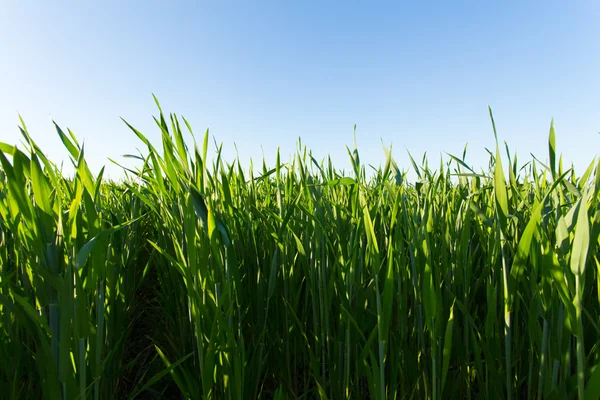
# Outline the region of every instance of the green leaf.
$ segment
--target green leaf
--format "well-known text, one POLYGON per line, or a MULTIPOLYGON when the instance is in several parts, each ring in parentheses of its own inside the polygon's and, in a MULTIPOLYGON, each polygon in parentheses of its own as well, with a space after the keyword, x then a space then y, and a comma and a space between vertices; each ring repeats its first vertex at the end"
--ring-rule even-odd
POLYGON ((293 236, 295 240, 298 253, 305 257, 306 257, 306 253, 303 245, 301 241, 296 234, 292 232, 293 236))
POLYGON ((32 216, 29 199, 24 191, 25 187, 25 183, 22 174, 17 172, 9 162, 4 153, 0 152, 0 162, 8 180, 8 189, 10 195, 8 199, 10 204, 13 209, 13 213, 17 214, 18 212, 22 213, 24 217, 27 221, 31 221, 32 216))
POLYGON ((554 126, 554 121, 552 118, 549 136, 549 147, 550 167, 553 178, 556 178, 556 142, 554 126))
MULTIPOLYGON (((34 307, 24 298, 16 293, 12 292, 11 296, 21 307, 25 314, 41 328, 50 335, 51 331, 46 321, 34 307)), ((0 294, 0 300, 5 300, 7 303, 8 298, 0 294)))
POLYGON ((443 390, 447 376, 448 369, 451 356, 452 346, 452 340, 454 320, 454 301, 450 309, 450 313, 446 329, 444 339, 443 355, 442 376, 442 380, 441 391, 443 394, 443 390))
POLYGON ((167 367, 163 370, 157 373, 144 384, 144 386, 130 395, 128 399, 133 399, 138 398, 138 395, 142 393, 148 389, 162 379, 165 375, 170 374, 174 377, 174 379, 180 388, 182 388, 183 384, 176 374, 174 374, 174 370, 187 359, 195 353, 191 352, 174 363, 170 363, 159 347, 155 345, 157 352, 167 367))
POLYGON ((345 177, 336 179, 332 180, 329 180, 326 184, 326 185, 331 186, 342 186, 353 185, 357 183, 355 179, 348 177, 345 177))
POLYGON ((530 219, 520 239, 510 272, 513 278, 518 281, 523 274, 524 271, 530 256, 532 241, 536 233, 541 216, 541 212, 543 207, 543 203, 539 203, 535 207, 530 219))
POLYGON ((571 258, 571 271, 575 274, 580 275, 584 274, 590 239, 589 217, 588 216, 587 194, 578 200, 578 213, 571 258))
POLYGON ((584 399, 600 399, 600 363, 590 369, 590 377, 587 385, 585 389, 585 394, 584 399))
POLYGON ((58 125, 57 123, 53 121, 56 130, 62 142, 73 158, 76 161, 79 157, 79 150, 76 146, 67 136, 58 125))
POLYGON ((4 143, 0 142, 0 151, 6 154, 12 155, 14 153, 15 147, 11 145, 4 143))
POLYGON ((509 212, 508 209, 508 200, 505 177, 504 176, 500 153, 498 144, 496 147, 495 171, 494 176, 494 189, 497 208, 500 225, 503 231, 505 231, 507 227, 507 220, 509 212))
POLYGON ((412 165, 417 175, 419 180, 423 179, 422 178, 421 173, 417 165, 410 152, 408 152, 409 157, 412 165))
POLYGON ((74 261, 74 265, 77 270, 80 270, 85 264, 90 254, 98 243, 103 239, 124 228, 132 224, 141 219, 143 215, 127 222, 102 231, 97 234, 80 249, 74 261))
POLYGON ((52 190, 48 178, 44 175, 36 155, 32 153, 31 158, 31 174, 32 184, 36 205, 48 215, 52 215, 52 208, 50 202, 50 198, 52 190))
POLYGON ((197 216, 201 219, 204 228, 208 233, 208 209, 202 195, 195 187, 191 186, 190 189, 190 193, 192 197, 193 206, 197 216))

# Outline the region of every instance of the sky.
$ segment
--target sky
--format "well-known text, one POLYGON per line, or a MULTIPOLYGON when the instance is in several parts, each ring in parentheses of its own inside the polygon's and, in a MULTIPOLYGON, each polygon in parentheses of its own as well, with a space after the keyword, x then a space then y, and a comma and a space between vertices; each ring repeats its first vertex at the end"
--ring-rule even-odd
POLYGON ((496 146, 487 107, 492 107, 500 141, 505 141, 523 164, 534 154, 542 161, 548 159, 548 135, 551 119, 555 121, 558 149, 568 167, 572 162, 580 174, 600 152, 600 1, 427 1, 421 2, 297 1, 66 1, 0 0, 0 142, 15 144, 22 141, 18 128, 20 113, 34 139, 56 163, 64 162, 66 171, 70 162, 51 122, 71 129, 85 146, 86 159, 95 173, 105 164, 108 177, 118 180, 123 171, 107 159, 133 165, 121 156, 145 148, 120 118, 124 118, 160 147, 160 132, 151 117, 159 114, 151 94, 156 94, 164 111, 186 117, 200 142, 208 127, 212 142, 223 143, 223 155, 230 163, 237 155, 245 166, 251 158, 260 165, 264 156, 271 166, 279 147, 284 161, 296 152, 299 137, 318 160, 330 156, 336 166, 351 171, 345 146, 354 147, 354 125, 362 163, 378 166, 386 162, 383 147, 393 145, 393 156, 402 169, 411 169, 407 151, 419 160, 425 152, 434 167, 446 153, 460 155, 468 142, 467 162, 476 167, 488 167, 487 149, 496 146))

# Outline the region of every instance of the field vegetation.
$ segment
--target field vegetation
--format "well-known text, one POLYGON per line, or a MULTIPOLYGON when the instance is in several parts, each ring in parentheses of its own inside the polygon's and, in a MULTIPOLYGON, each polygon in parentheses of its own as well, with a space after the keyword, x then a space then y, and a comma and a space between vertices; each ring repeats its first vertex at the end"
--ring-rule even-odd
POLYGON ((595 399, 600 397, 600 165, 596 159, 580 174, 566 166, 556 149, 554 127, 549 132, 547 163, 534 158, 521 166, 498 136, 486 169, 472 169, 465 154, 449 156, 433 169, 426 159, 411 162, 416 181, 411 183, 386 148, 384 165, 372 170, 362 165, 357 148, 347 150, 353 168, 348 172, 336 168, 329 159, 318 161, 301 145, 287 162, 277 154, 275 165, 247 166, 221 158, 221 146, 209 151, 208 130, 198 143, 183 140, 193 130, 184 119, 161 112, 155 120, 163 138, 160 147, 130 125, 145 151, 134 157, 139 167, 123 170, 127 177, 119 182, 104 181, 102 172, 93 175, 85 160, 85 150, 71 131, 55 127, 74 165, 74 175, 66 176, 36 144, 22 120, 23 145, 0 143, 0 397, 11 399, 110 399, 114 398, 273 399, 424 399, 460 398, 469 399, 595 399))

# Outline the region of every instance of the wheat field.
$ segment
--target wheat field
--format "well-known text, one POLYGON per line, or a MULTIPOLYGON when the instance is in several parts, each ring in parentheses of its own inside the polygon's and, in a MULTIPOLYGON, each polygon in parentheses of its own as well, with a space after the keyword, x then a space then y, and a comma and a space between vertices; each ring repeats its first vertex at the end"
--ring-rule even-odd
MULTIPOLYGON (((558 154, 553 125, 548 136, 548 154, 520 165, 498 136, 486 170, 471 167, 465 153, 450 156, 434 168, 411 157, 415 182, 410 181, 386 148, 384 165, 371 172, 361 163, 358 150, 348 148, 352 171, 341 171, 329 160, 319 161, 302 145, 288 161, 277 155, 275 165, 247 166, 221 157, 221 147, 209 149, 207 130, 199 143, 183 140, 193 130, 184 118, 161 112, 155 119, 163 143, 153 143, 128 123, 145 151, 132 157, 139 167, 124 170, 125 178, 119 182, 103 181, 103 173, 92 174, 74 132, 55 127, 73 163, 75 174, 67 177, 37 145, 21 120, 22 145, 0 143, 0 397, 10 399, 188 399, 359 399, 551 399, 600 397, 600 165, 596 159, 579 175, 558 154)), ((496 135, 492 112, 490 134, 496 135)))

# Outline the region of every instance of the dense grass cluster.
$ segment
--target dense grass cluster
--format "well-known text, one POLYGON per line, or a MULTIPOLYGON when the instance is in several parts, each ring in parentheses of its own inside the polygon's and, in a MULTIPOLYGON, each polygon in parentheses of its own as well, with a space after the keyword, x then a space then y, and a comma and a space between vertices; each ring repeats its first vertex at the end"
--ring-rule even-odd
POLYGON ((520 167, 507 150, 491 152, 488 172, 471 169, 464 155, 441 161, 438 170, 412 162, 418 180, 411 185, 388 153, 384 166, 367 174, 356 149, 348 151, 354 169, 348 175, 327 161, 317 162, 303 146, 286 164, 278 158, 273 168, 246 169, 237 161, 228 164, 217 147, 213 163, 207 164, 208 131, 200 147, 187 148, 178 117, 165 118, 162 111, 156 121, 162 133, 162 149, 158 149, 131 126, 148 151, 137 157, 140 167, 121 183, 107 183, 90 171, 74 134, 56 128, 75 165, 75 175, 67 178, 41 151, 22 124, 24 150, 0 143, 0 395, 10 399, 145 398, 239 399, 264 398, 480 399, 600 397, 600 206, 600 165, 594 161, 580 177, 557 157, 553 127, 549 137, 549 166, 535 159, 520 167))

